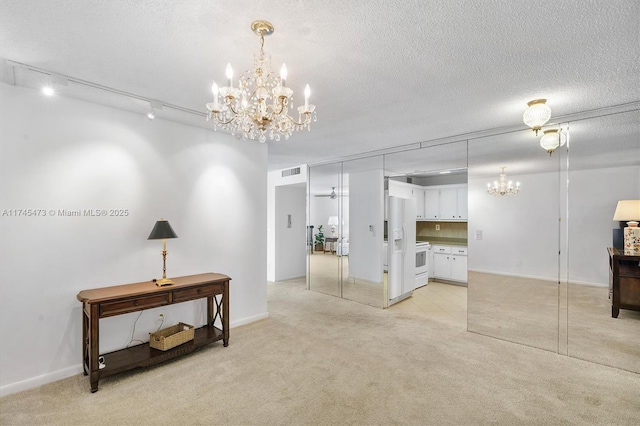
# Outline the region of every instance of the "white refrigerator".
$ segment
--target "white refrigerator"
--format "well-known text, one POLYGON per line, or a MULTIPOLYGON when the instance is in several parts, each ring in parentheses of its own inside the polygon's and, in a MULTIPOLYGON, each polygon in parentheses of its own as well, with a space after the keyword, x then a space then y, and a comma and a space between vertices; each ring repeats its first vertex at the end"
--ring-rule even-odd
POLYGON ((388 302, 389 306, 411 296, 415 286, 415 256, 416 234, 416 207, 415 200, 389 196, 388 222, 387 226, 388 248, 387 252, 388 258, 388 269, 387 286, 388 302))

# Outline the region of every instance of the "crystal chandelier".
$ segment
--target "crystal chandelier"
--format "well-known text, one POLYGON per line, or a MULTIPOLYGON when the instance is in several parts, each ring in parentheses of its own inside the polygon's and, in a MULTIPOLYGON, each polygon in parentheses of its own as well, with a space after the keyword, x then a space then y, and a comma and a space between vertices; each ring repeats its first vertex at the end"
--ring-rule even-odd
POLYGON ((546 104, 546 99, 538 99, 528 102, 528 107, 523 114, 523 120, 525 124, 532 128, 537 137, 539 129, 551 118, 551 109, 546 104))
POLYGON ((506 175, 504 171, 506 167, 501 167, 502 170, 498 181, 494 181, 493 187, 489 182, 487 185, 487 193, 493 195, 500 196, 517 195, 520 191, 520 183, 516 181, 516 185, 514 188, 511 180, 507 182, 506 175))
POLYGON ((233 70, 230 63, 226 67, 227 86, 219 88, 215 81, 212 86, 213 102, 205 104, 208 111, 207 120, 213 121, 215 130, 219 128, 230 132, 239 139, 257 139, 263 144, 267 139, 279 141, 281 137, 288 139, 294 131, 298 131, 305 128, 310 129, 310 121, 316 121, 315 105, 309 104, 310 89, 307 83, 304 92, 304 104, 297 107, 297 119, 291 116, 289 111, 293 109, 293 90, 286 86, 287 69, 285 64, 282 65, 279 78, 271 71, 271 56, 263 50, 264 38, 274 32, 273 24, 263 20, 257 20, 252 23, 251 28, 254 33, 260 36, 260 51, 254 57, 254 69, 241 74, 238 81, 238 87, 233 87, 233 70))

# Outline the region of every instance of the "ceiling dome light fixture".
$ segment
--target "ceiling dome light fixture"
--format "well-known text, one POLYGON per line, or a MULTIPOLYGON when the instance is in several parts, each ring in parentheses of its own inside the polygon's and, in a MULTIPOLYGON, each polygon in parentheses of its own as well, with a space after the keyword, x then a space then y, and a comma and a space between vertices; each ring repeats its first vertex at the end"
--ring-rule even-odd
POLYGON ((493 187, 489 182, 487 185, 487 193, 491 195, 500 196, 506 196, 515 195, 520 192, 520 183, 516 181, 516 185, 514 188, 512 181, 507 181, 504 171, 507 167, 501 167, 501 171, 499 181, 494 181, 493 187))
POLYGON ((537 137, 539 131, 544 124, 548 122, 551 116, 551 111, 550 107, 546 105, 546 99, 539 99, 528 102, 528 107, 523 114, 523 120, 526 125, 532 128, 537 137))
POLYGON ((218 128, 229 131, 238 138, 255 140, 265 143, 266 139, 279 141, 281 137, 288 139, 294 131, 298 131, 305 128, 310 129, 310 121, 316 121, 315 105, 309 104, 310 89, 307 83, 304 92, 304 105, 297 107, 298 115, 297 120, 289 115, 289 108, 293 109, 293 90, 286 86, 287 71, 285 63, 281 68, 279 78, 271 70, 271 56, 263 50, 264 37, 274 33, 274 28, 272 24, 262 19, 252 22, 251 28, 254 33, 260 36, 260 51, 254 57, 254 71, 246 71, 240 75, 237 88, 233 87, 233 70, 230 63, 226 67, 227 86, 219 87, 214 81, 212 86, 213 102, 205 104, 208 111, 207 120, 214 121, 214 131, 218 128))
POLYGON ((545 130, 543 135, 540 140, 540 146, 544 149, 551 155, 555 149, 566 144, 566 134, 559 129, 551 129, 549 130, 545 130))

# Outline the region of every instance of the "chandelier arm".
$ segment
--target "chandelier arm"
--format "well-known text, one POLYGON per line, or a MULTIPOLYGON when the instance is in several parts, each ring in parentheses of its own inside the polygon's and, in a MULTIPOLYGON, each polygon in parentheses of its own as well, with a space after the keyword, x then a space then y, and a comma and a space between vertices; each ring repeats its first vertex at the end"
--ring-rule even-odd
MULTIPOLYGON (((233 114, 237 116, 239 114, 238 110, 237 112, 233 106, 233 103, 231 101, 227 101, 229 102, 226 102, 227 107, 233 112, 233 114)), ((229 99, 233 99, 231 98, 227 98, 227 100, 229 99)))
POLYGON ((311 113, 309 112, 305 112, 305 118, 302 122, 298 122, 290 116, 288 115, 286 115, 287 119, 291 121, 294 124, 299 126, 303 126, 308 125, 311 120, 310 117, 311 117, 311 113))
POLYGON ((212 116, 212 117, 217 124, 221 125, 225 125, 229 124, 234 121, 237 116, 233 115, 235 116, 231 117, 228 121, 221 121, 219 117, 218 119, 218 114, 216 114, 212 116))
POLYGON ((278 112, 277 110, 276 112, 274 108, 272 108, 274 113, 277 115, 280 115, 284 110, 288 103, 286 97, 279 97, 276 99, 280 102, 276 102, 276 103, 279 108, 278 112))

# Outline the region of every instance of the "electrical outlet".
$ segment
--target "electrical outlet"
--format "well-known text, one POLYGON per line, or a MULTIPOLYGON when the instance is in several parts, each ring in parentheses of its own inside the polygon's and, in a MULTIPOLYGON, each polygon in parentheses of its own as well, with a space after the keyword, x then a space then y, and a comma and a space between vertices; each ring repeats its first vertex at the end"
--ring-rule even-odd
POLYGON ((440 225, 438 224, 435 225, 435 230, 438 231, 440 230, 440 225))
POLYGON ((522 261, 520 260, 519 260, 516 262, 516 266, 519 267, 523 266, 522 265, 522 261))

